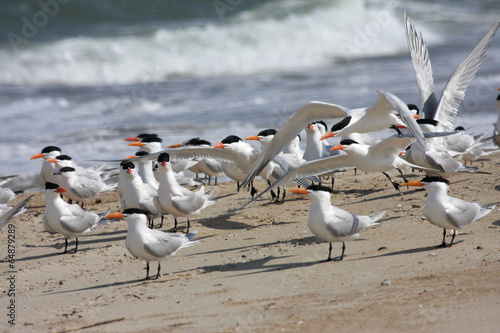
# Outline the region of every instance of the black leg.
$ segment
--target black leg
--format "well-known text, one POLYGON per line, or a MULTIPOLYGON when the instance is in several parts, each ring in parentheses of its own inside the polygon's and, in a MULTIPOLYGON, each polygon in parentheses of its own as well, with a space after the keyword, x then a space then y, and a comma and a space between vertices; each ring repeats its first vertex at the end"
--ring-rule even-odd
POLYGON ((251 197, 253 198, 254 195, 258 193, 253 184, 253 180, 250 185, 251 187, 251 197))
POLYGON ((237 182, 237 189, 238 193, 240 189, 240 184, 238 180, 237 182))
POLYGON ((145 280, 150 280, 149 273, 149 262, 147 262, 146 271, 146 276, 145 280))
POLYGON ((217 185, 217 179, 218 181, 217 176, 214 176, 215 181, 214 179, 214 185, 217 185))
POLYGON ((190 221, 188 216, 187 219, 187 229, 186 233, 189 233, 190 225, 190 221))
POLYGON ((398 135, 402 136, 403 134, 399 128, 395 125, 393 125, 389 128, 396 130, 398 134, 398 135))
POLYGON ((330 261, 332 260, 331 256, 332 248, 332 243, 329 243, 329 250, 328 257, 326 261, 330 261))
POLYGON ((447 245, 445 241, 446 233, 446 229, 443 229, 443 239, 441 244, 435 247, 442 248, 447 247, 447 245))
POLYGON ((400 185, 392 180, 390 176, 387 173, 383 172, 382 172, 391 182, 391 183, 394 187, 395 189, 401 193, 399 189, 400 185))
POLYGON ((174 219, 174 232, 177 232, 177 220, 175 216, 174 219))
POLYGON ((334 259, 334 261, 339 261, 343 260, 344 255, 345 251, 345 244, 346 243, 342 242, 343 246, 342 244, 342 252, 340 257, 334 259))
POLYGON ((161 217, 161 221, 159 229, 160 228, 164 227, 163 226, 164 218, 163 214, 161 217))
POLYGON ((73 253, 76 253, 78 249, 78 239, 75 235, 75 252, 73 253))
POLYGON ((84 207, 84 202, 82 200, 81 205, 82 210, 84 207))
POLYGON ((66 237, 65 239, 65 246, 63 254, 67 253, 68 241, 66 237))
MULTIPOLYGON (((274 191, 274 190, 269 191, 271 192, 271 195, 272 199, 270 200, 275 201, 276 201, 276 197, 277 197, 275 192, 274 191)), ((252 197, 253 199, 253 194, 252 197)))
POLYGON ((335 179, 333 175, 332 174, 331 188, 333 192, 334 187, 335 179))
POLYGON ((158 268, 156 278, 157 279, 162 275, 160 274, 161 268, 160 261, 158 261, 158 268))
POLYGON ((68 199, 68 203, 71 204, 73 203, 72 199, 68 199))
POLYGON ((401 175, 405 182, 408 182, 408 180, 403 173, 401 169, 397 168, 398 171, 401 175))

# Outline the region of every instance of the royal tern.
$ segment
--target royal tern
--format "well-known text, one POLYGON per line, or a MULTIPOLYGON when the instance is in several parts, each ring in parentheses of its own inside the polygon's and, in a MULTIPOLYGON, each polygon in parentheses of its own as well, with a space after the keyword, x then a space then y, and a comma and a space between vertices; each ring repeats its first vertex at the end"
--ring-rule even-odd
POLYGON ((398 112, 406 127, 416 139, 412 144, 410 148, 405 152, 404 157, 408 162, 413 163, 426 168, 424 171, 432 173, 438 173, 443 172, 447 173, 456 172, 473 172, 477 168, 467 167, 453 158, 445 147, 441 144, 445 140, 438 140, 435 144, 432 140, 426 140, 422 131, 417 122, 412 116, 407 105, 396 96, 388 92, 383 92, 386 98, 398 112))
POLYGON ((108 185, 101 180, 96 181, 92 179, 77 175, 75 168, 69 167, 63 167, 58 172, 54 172, 53 175, 58 176, 55 182, 67 190, 65 196, 70 199, 81 203, 83 209, 84 201, 85 201, 103 192, 115 189, 115 187, 108 185))
POLYGON ((125 172, 123 179, 123 191, 121 203, 122 210, 130 208, 139 208, 148 212, 149 224, 151 228, 154 226, 153 220, 155 218, 162 217, 161 227, 163 223, 163 215, 156 207, 153 201, 153 199, 158 193, 157 189, 151 188, 151 186, 143 182, 137 171, 134 163, 130 162, 126 162, 121 165, 121 167, 125 172))
POLYGON ((267 164, 270 161, 300 133, 306 125, 314 121, 325 119, 338 118, 344 118, 344 123, 350 123, 349 129, 346 126, 342 134, 336 132, 336 135, 342 136, 356 131, 361 132, 366 132, 375 131, 388 128, 395 124, 400 125, 402 124, 395 114, 391 105, 380 94, 377 101, 371 108, 350 110, 338 105, 319 102, 311 102, 303 106, 291 116, 282 126, 278 131, 273 139, 259 157, 253 164, 241 186, 246 186, 254 177, 258 175, 267 164), (346 119, 346 116, 351 118, 346 119))
POLYGON ((392 128, 396 129, 400 127, 404 127, 404 123, 399 118, 393 108, 379 92, 377 101, 372 107, 353 109, 346 112, 347 116, 337 123, 332 126, 330 131, 322 136, 321 140, 336 136, 342 137, 354 133, 366 133, 392 128))
POLYGON ((180 249, 197 244, 199 241, 190 240, 196 235, 197 231, 188 234, 170 233, 147 228, 147 212, 140 209, 127 209, 120 213, 107 214, 106 218, 125 219, 128 225, 125 247, 133 256, 147 261, 146 272, 146 276, 145 280, 149 280, 149 263, 152 261, 158 261, 158 268, 156 278, 161 277, 161 261, 166 259, 176 254, 180 249))
POLYGON ((307 225, 313 234, 324 241, 329 242, 329 252, 327 261, 333 260, 331 256, 333 242, 342 242, 342 252, 340 257, 333 259, 335 261, 339 261, 343 259, 345 251, 345 241, 358 237, 360 232, 371 226, 379 224, 375 223, 385 214, 385 210, 371 216, 360 216, 341 209, 331 204, 331 189, 318 185, 313 185, 305 189, 303 188, 293 189, 289 191, 300 194, 308 194, 311 199, 311 203, 307 225))
POLYGON ((110 212, 99 214, 84 211, 81 207, 75 204, 69 204, 63 201, 58 193, 66 193, 65 189, 54 183, 49 182, 45 184, 45 213, 42 219, 43 226, 50 233, 57 233, 63 235, 65 239, 65 248, 63 253, 67 253, 68 238, 75 237, 75 253, 77 252, 78 246, 78 236, 88 234, 92 229, 101 224, 106 223, 102 218, 110 212))
POLYGON ((159 173, 160 179, 158 191, 158 195, 153 200, 156 207, 161 214, 170 214, 174 216, 175 225, 173 230, 177 231, 177 217, 187 217, 187 232, 189 232, 190 224, 189 216, 200 213, 204 208, 216 202, 209 199, 213 193, 214 189, 205 192, 203 184, 195 193, 186 188, 179 185, 170 166, 170 157, 168 153, 163 153, 158 156, 159 173))
POLYGON ((30 196, 20 202, 14 206, 11 207, 6 205, 7 204, 0 203, 0 233, 4 227, 16 216, 25 212, 26 211, 25 207, 26 203, 35 195, 30 195, 30 196))
POLYGON ((449 181, 439 176, 427 176, 421 180, 408 182, 403 184, 405 186, 414 186, 423 187, 427 192, 427 198, 423 210, 423 214, 429 222, 443 229, 443 240, 439 247, 443 247, 452 246, 457 230, 465 227, 488 214, 494 209, 496 205, 484 205, 465 201, 461 199, 448 196, 447 192, 449 188, 449 181), (454 230, 453 236, 450 244, 446 244, 445 239, 446 233, 446 229, 450 229, 454 230))
POLYGON ((55 177, 51 174, 57 171, 56 164, 46 161, 55 157, 61 155, 61 148, 54 146, 48 146, 43 148, 41 152, 31 157, 30 159, 34 159, 43 158, 44 160, 41 171, 41 175, 44 182, 57 182, 55 177))
POLYGON ((500 22, 495 24, 461 63, 454 72, 443 90, 440 100, 438 101, 434 92, 434 85, 433 72, 427 47, 421 33, 419 34, 407 16, 405 11, 404 17, 406 37, 409 50, 416 76, 417 84, 420 91, 421 102, 420 106, 421 110, 421 118, 438 120, 439 125, 438 131, 453 131, 455 118, 458 112, 458 108, 465 95, 465 91, 476 74, 486 56, 486 52, 490 46, 489 44, 494 37, 496 32, 500 25, 500 22))
MULTIPOLYGON (((156 178, 153 171, 153 161, 144 159, 139 159, 135 162, 137 166, 137 173, 140 177, 142 179, 143 183, 149 185, 146 186, 149 193, 154 196, 156 193, 159 186, 159 183, 156 178)), ((129 159, 136 158, 136 157, 149 155, 149 153, 145 151, 139 151, 134 154, 126 158, 129 159)))

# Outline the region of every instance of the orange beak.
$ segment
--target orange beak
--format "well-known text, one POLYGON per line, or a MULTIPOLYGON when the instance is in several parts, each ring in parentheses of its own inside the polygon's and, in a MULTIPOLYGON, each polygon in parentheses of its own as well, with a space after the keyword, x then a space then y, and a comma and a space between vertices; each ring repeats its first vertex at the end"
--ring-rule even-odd
POLYGON ((106 216, 104 217, 107 218, 112 218, 121 219, 125 217, 125 215, 120 212, 116 212, 118 213, 113 213, 109 214, 106 216))
POLYGON ((310 124, 309 123, 307 127, 310 131, 311 130, 314 128, 314 125, 310 124))
POLYGON ((333 133, 330 131, 328 132, 320 138, 320 141, 323 140, 333 137, 337 134, 335 133, 333 133))
POLYGON ((41 153, 37 153, 39 154, 33 155, 30 159, 30 160, 35 159, 42 158, 45 156, 41 153))
POLYGON ((136 142, 133 142, 127 145, 130 146, 134 146, 143 147, 145 146, 142 142, 138 141, 134 141, 136 142))
POLYGON ((255 135, 247 137, 243 140, 261 140, 261 138, 259 136, 255 135))
POLYGON ((162 162, 162 167, 166 167, 167 166, 167 162, 165 161, 162 162))
POLYGON ((296 189, 292 189, 288 191, 298 194, 307 194, 311 193, 306 189, 302 188, 298 188, 296 189))
POLYGON ((166 148, 179 148, 183 146, 182 144, 173 144, 175 145, 171 145, 166 148))
POLYGON ((398 154, 398 156, 402 156, 406 153, 404 152, 402 152, 398 154))
POLYGON ((128 168, 126 172, 127 174, 131 174, 133 172, 131 168, 128 168))
POLYGON ((137 157, 136 155, 133 155, 126 157, 126 159, 129 159, 137 157))
POLYGON ((413 181, 407 182, 401 185, 404 186, 416 186, 421 187, 425 185, 419 180, 417 181, 413 181))
POLYGON ((140 140, 136 137, 127 137, 129 138, 125 138, 124 141, 135 141, 133 142, 138 141, 140 140))
POLYGON ((345 147, 340 144, 338 145, 337 145, 330 149, 333 151, 334 150, 343 150, 345 147))
POLYGON ((414 117, 414 119, 418 120, 419 119, 419 115, 417 114, 416 114, 412 117, 414 117))
POLYGON ((54 192, 58 193, 62 193, 67 192, 67 190, 63 188, 60 187, 54 192))
POLYGON ((58 160, 54 158, 46 160, 47 162, 56 163, 58 162, 58 160))
POLYGON ((213 147, 213 149, 225 148, 226 146, 221 142, 218 143, 218 144, 213 147))

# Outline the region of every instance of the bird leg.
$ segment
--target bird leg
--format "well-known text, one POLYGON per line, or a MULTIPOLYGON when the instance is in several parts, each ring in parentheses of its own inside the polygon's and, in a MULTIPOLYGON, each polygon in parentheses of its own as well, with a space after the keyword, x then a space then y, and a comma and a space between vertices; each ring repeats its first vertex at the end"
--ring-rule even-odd
POLYGON ((446 229, 443 229, 443 239, 441 244, 435 247, 439 248, 443 248, 447 247, 447 245, 445 241, 446 233, 446 229))
POLYGON ((75 235, 75 249, 74 253, 76 253, 78 248, 78 239, 75 235))
POLYGON ((384 172, 382 172, 391 182, 395 189, 401 193, 399 194, 402 194, 400 190, 399 191, 400 184, 397 183, 392 180, 390 176, 386 173, 384 172))
POLYGON ((456 231, 455 229, 454 231, 451 242, 450 243, 448 246, 451 247, 452 245, 457 232, 456 231))
POLYGON ((187 219, 187 229, 186 234, 189 233, 190 225, 190 221, 188 216, 187 219))
POLYGON ((332 248, 332 243, 329 243, 329 250, 328 257, 326 261, 330 261, 332 260, 331 256, 332 248))
POLYGON ((65 245, 64 252, 61 254, 63 254, 67 253, 68 241, 66 237, 65 239, 65 245))
POLYGON ((161 220, 159 228, 162 228, 163 226, 164 219, 164 215, 162 215, 161 218, 161 220))
POLYGON ((342 242, 343 246, 342 247, 342 251, 341 256, 333 259, 335 261, 339 261, 343 260, 344 255, 345 251, 345 244, 346 243, 342 242))
POLYGON ((145 280, 150 280, 149 273, 149 262, 147 262, 146 271, 146 276, 145 280))
POLYGON ((158 260, 158 267, 157 274, 155 279, 157 279, 162 276, 160 272, 161 270, 160 260, 159 262, 158 260))
POLYGON ((250 192, 252 199, 254 195, 258 193, 258 192, 255 188, 253 184, 253 181, 252 181, 249 186, 251 186, 251 190, 250 192))
POLYGON ((214 175, 214 183, 215 187, 217 184, 217 180, 218 180, 216 175, 215 177, 214 175))
POLYGON ((409 181, 405 176, 400 168, 397 168, 398 171, 401 175, 405 182, 405 183, 409 182, 409 181))
POLYGON ((390 128, 396 130, 398 134, 398 135, 403 136, 403 134, 399 128, 395 125, 391 125, 393 126, 390 126, 390 128))
POLYGON ((177 232, 177 220, 175 216, 174 219, 174 230, 172 231, 177 232))

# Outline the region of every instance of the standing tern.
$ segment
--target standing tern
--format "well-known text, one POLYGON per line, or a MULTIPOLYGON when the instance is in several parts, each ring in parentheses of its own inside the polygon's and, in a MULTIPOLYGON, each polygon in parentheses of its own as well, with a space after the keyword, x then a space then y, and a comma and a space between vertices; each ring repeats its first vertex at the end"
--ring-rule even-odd
POLYGON ((151 188, 150 185, 144 183, 137 171, 134 163, 130 162, 124 162, 121 167, 125 172, 123 179, 123 191, 121 203, 122 210, 130 208, 139 208, 148 212, 149 224, 151 228, 154 226, 153 220, 155 218, 162 217, 161 227, 163 223, 163 215, 156 207, 153 201, 153 199, 158 193, 157 189, 151 188))
POLYGON ((301 194, 308 194, 311 199, 311 203, 307 225, 313 234, 324 241, 329 242, 329 251, 327 261, 331 261, 332 242, 342 242, 342 252, 340 256, 332 260, 339 261, 343 259, 345 251, 345 241, 358 237, 360 232, 371 226, 379 224, 376 222, 385 214, 385 210, 371 216, 360 216, 341 209, 331 204, 331 189, 318 185, 312 185, 306 189, 300 188, 290 190, 291 192, 301 194))
POLYGON ((429 222, 443 229, 443 238, 442 243, 437 247, 451 247, 455 238, 457 230, 465 227, 488 214, 494 209, 496 205, 484 205, 465 201, 461 199, 448 196, 447 192, 449 188, 449 181, 439 176, 427 176, 421 180, 408 182, 403 184, 405 186, 414 186, 423 187, 427 192, 427 198, 423 210, 423 214, 429 222), (446 229, 451 229, 455 231, 450 244, 446 244, 445 240, 446 234, 446 229))
POLYGON ((196 192, 193 192, 183 186, 179 185, 170 166, 170 157, 168 153, 163 153, 158 156, 159 172, 160 179, 158 191, 158 195, 153 199, 156 207, 161 214, 170 214, 174 216, 175 225, 173 230, 177 231, 177 217, 187 217, 187 232, 189 232, 190 224, 189 215, 198 214, 205 208, 210 205, 216 202, 209 199, 215 190, 213 188, 205 193, 203 184, 196 192))
POLYGON ((74 253, 76 253, 78 248, 78 236, 87 234, 95 227, 106 222, 103 217, 110 212, 99 214, 84 211, 81 207, 75 204, 69 204, 63 201, 58 193, 64 193, 68 191, 56 184, 49 182, 45 184, 45 200, 46 204, 45 213, 42 219, 42 224, 49 233, 57 233, 63 235, 65 239, 65 248, 63 253, 68 253, 67 249, 68 243, 68 238, 75 237, 75 249, 74 253))
POLYGON ((51 174, 57 171, 56 164, 46 161, 55 157, 61 155, 61 149, 56 146, 48 146, 43 148, 41 152, 33 156, 29 159, 34 159, 43 158, 44 160, 41 171, 41 175, 44 182, 56 182, 56 178, 51 174))
POLYGON ((158 261, 158 268, 156 278, 157 280, 161 275, 161 261, 166 259, 176 254, 180 249, 197 244, 200 241, 191 241, 197 231, 188 234, 170 233, 147 228, 147 212, 140 209, 127 209, 120 213, 113 213, 106 216, 106 218, 125 219, 128 225, 125 247, 135 257, 145 260, 147 264, 146 269, 146 276, 145 280, 149 280, 149 263, 152 261, 158 261))
POLYGON ((439 131, 453 131, 455 118, 458 112, 458 108, 465 95, 465 91, 475 76, 486 56, 486 52, 500 25, 500 22, 496 23, 486 34, 475 47, 467 56, 457 68, 450 78, 443 90, 441 97, 438 101, 435 95, 434 86, 433 72, 427 47, 421 33, 419 34, 407 16, 405 11, 404 17, 406 37, 409 50, 416 76, 417 84, 420 90, 421 104, 421 118, 438 120, 440 126, 439 131))

